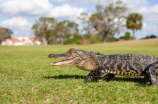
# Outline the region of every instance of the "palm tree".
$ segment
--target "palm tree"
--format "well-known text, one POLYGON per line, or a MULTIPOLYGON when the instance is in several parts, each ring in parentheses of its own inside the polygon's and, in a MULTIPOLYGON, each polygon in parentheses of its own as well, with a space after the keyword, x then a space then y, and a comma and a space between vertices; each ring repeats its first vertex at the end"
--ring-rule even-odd
POLYGON ((136 13, 132 13, 128 15, 126 25, 127 28, 133 30, 133 37, 135 40, 135 30, 141 30, 142 28, 142 22, 143 18, 141 14, 136 13))

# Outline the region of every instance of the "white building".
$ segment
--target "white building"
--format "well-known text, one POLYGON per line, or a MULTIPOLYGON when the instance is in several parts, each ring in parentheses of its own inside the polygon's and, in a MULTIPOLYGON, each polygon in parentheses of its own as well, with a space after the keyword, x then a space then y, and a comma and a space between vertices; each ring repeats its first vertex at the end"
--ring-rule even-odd
POLYGON ((25 45, 26 46, 37 45, 41 45, 42 43, 38 40, 33 38, 23 37, 17 37, 19 38, 15 38, 7 39, 1 42, 1 45, 6 46, 20 46, 25 45))

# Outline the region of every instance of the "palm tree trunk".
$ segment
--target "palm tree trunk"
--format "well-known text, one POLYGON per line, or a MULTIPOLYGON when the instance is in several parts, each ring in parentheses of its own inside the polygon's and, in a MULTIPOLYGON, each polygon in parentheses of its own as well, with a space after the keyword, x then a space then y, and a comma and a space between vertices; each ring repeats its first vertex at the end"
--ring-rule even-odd
POLYGON ((133 38, 135 41, 135 29, 133 29, 133 38))

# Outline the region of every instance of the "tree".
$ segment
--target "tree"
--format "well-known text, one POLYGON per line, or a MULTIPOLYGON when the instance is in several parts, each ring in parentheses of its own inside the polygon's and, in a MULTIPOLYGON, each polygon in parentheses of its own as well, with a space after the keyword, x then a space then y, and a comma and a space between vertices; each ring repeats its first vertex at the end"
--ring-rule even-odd
POLYGON ((123 25, 124 26, 126 25, 122 23, 124 22, 126 17, 125 18, 126 11, 127 13, 127 8, 125 6, 122 2, 123 1, 117 0, 105 0, 107 4, 108 5, 104 6, 101 4, 96 5, 96 12, 92 14, 89 18, 90 25, 99 33, 97 34, 101 34, 103 38, 103 42, 105 42, 107 37, 110 36, 112 37, 113 36, 116 34, 119 34, 122 29, 123 25))
POLYGON ((58 23, 54 31, 55 35, 56 33, 56 39, 57 37, 59 41, 60 40, 62 44, 65 44, 65 40, 69 38, 74 36, 74 35, 78 33, 78 26, 75 22, 65 21, 67 20, 63 21, 62 21, 58 23))
POLYGON ((36 21, 34 25, 32 27, 33 32, 34 30, 34 35, 37 37, 35 38, 42 39, 44 45, 47 45, 50 39, 51 41, 53 36, 53 35, 52 31, 53 32, 57 24, 57 20, 56 20, 53 18, 41 17, 40 19, 36 21))
POLYGON ((132 36, 131 38, 130 32, 126 32, 124 37, 122 37, 126 40, 134 39, 133 38, 132 36))
POLYGON ((82 32, 87 35, 90 39, 91 41, 92 36, 95 35, 96 35, 96 31, 91 24, 91 22, 89 20, 90 15, 86 13, 81 13, 80 17, 77 18, 82 21, 83 25, 83 29, 82 32))
POLYGON ((133 39, 135 39, 135 30, 141 30, 142 28, 142 22, 143 18, 141 14, 136 13, 132 13, 128 15, 126 25, 127 28, 133 30, 133 39))
POLYGON ((0 28, 0 44, 4 39, 11 38, 11 36, 13 33, 13 31, 7 28, 1 27, 0 28))

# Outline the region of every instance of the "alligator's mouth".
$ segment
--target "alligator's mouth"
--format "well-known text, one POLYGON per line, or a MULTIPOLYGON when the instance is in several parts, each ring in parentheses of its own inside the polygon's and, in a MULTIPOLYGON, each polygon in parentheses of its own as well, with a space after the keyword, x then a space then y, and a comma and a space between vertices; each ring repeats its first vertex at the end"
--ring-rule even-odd
POLYGON ((66 66, 70 64, 68 63, 70 63, 76 58, 69 58, 71 59, 67 59, 56 62, 51 63, 52 66, 66 66))
POLYGON ((70 63, 76 58, 74 57, 69 57, 65 54, 51 54, 47 57, 57 59, 65 59, 57 62, 54 62, 50 64, 53 66, 66 66, 70 65, 70 63))

